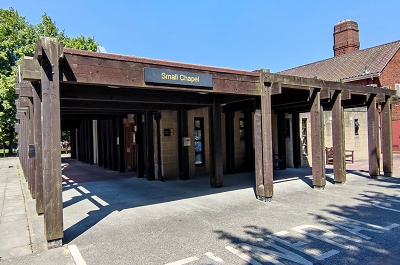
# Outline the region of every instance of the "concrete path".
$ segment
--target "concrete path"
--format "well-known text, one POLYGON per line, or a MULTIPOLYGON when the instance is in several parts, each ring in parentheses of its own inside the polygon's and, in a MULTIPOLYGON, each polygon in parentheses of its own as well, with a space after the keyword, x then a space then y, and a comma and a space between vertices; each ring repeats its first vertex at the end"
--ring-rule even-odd
MULTIPOLYGON (((152 219, 154 214, 167 214, 171 211, 182 213, 194 207, 199 215, 203 208, 205 217, 211 214, 207 211, 218 211, 212 207, 213 203, 222 204, 227 208, 240 208, 254 198, 253 184, 254 175, 250 173, 227 176, 225 186, 219 190, 210 188, 207 178, 201 178, 189 181, 148 182, 144 179, 132 178, 130 174, 123 175, 83 164, 77 161, 64 160, 65 164, 63 189, 64 211, 64 228, 66 232, 63 247, 47 251, 44 234, 43 217, 36 214, 35 207, 35 202, 31 197, 25 180, 18 165, 18 158, 5 158, 0 161, 0 264, 85 264, 70 253, 74 243, 82 247, 87 240, 95 240, 96 236, 102 237, 102 231, 96 231, 101 227, 116 228, 116 221, 123 223, 139 222, 152 219), (172 202, 172 208, 165 207, 168 202, 172 202), (97 174, 102 177, 97 180, 92 180, 97 174), (75 171, 74 166, 80 169, 75 171), (86 170, 87 174, 81 174, 86 170), (109 221, 115 216, 115 220, 109 221)), ((312 186, 311 168, 306 168, 281 171, 274 171, 275 177, 274 185, 276 194, 280 197, 283 203, 290 204, 292 193, 287 192, 296 186, 312 186)), ((370 259, 369 264, 400 264, 400 250, 370 259)), ((353 164, 349 164, 347 168, 353 179, 357 176, 368 177, 368 161, 357 161, 353 164)), ((86 257, 90 258, 104 256, 95 253, 90 243, 83 250, 86 257)), ((164 232, 170 227, 156 227, 155 230, 143 231, 136 231, 137 234, 146 233, 157 238, 161 236, 154 233, 160 229, 164 232)), ((400 154, 395 154, 394 165, 396 178, 400 177, 400 154)), ((332 167, 327 166, 327 180, 332 186, 333 180, 332 167)), ((314 193, 310 191, 303 195, 311 198, 320 193, 314 193)), ((97 241, 112 245, 111 238, 105 240, 101 239, 97 241)), ((276 208, 271 204, 269 208, 272 212, 276 208)), ((115 258, 111 252, 109 261, 115 258)), ((107 258, 100 263, 107 264, 107 258)), ((251 205, 260 205, 252 201, 251 205)), ((121 232, 115 229, 114 234, 121 232)))

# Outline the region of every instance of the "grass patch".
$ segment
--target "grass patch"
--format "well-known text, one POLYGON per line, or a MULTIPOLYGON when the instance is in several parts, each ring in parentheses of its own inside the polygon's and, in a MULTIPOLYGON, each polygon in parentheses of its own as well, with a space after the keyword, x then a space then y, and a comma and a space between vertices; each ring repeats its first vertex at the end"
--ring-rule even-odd
MULTIPOLYGON (((13 153, 9 153, 9 150, 7 149, 5 149, 5 157, 15 157, 16 155, 16 151, 17 153, 16 149, 13 149, 13 153)), ((4 149, 0 149, 0 158, 3 158, 4 156, 4 149)))

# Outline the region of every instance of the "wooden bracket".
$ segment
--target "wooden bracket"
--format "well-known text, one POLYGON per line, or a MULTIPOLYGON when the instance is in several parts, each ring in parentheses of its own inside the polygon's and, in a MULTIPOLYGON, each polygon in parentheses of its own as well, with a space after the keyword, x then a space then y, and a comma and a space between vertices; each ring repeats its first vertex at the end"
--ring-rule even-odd
POLYGON ((22 79, 25 80, 33 81, 37 81, 41 80, 41 67, 38 61, 33 59, 33 57, 25 57, 22 61, 21 65, 22 67, 22 79))
POLYGON ((273 82, 270 87, 270 95, 275 95, 280 94, 282 93, 282 89, 281 82, 273 82))

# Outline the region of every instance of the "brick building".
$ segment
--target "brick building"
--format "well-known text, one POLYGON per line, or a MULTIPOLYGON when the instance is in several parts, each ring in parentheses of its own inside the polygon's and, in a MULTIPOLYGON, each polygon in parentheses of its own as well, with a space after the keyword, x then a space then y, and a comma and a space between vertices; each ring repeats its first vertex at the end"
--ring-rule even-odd
MULTIPOLYGON (((335 24, 334 31, 334 57, 324 60, 293 68, 279 72, 279 74, 289 75, 312 78, 317 77, 325 80, 336 81, 340 80, 345 83, 350 83, 364 85, 370 85, 380 87, 389 87, 398 91, 400 90, 400 40, 373 47, 367 49, 359 50, 360 45, 358 24, 354 21, 347 19, 335 24)), ((400 151, 400 104, 392 104, 392 111, 393 147, 393 151, 400 151)))

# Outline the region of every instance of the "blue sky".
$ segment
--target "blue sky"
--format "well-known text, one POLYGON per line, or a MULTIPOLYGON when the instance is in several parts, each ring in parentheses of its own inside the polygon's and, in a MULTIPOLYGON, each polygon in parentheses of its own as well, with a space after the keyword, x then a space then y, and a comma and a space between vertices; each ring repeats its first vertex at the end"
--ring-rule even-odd
POLYGON ((112 53, 197 64, 247 70, 267 68, 274 72, 333 57, 333 26, 347 17, 359 23, 361 50, 400 39, 400 0, 362 1, 266 1, 234 1, 208 1, 160 1, 156 0, 130 1, 107 1, 103 0, 93 1, 11 0, 1 0, 0 7, 4 9, 12 7, 32 25, 41 21, 41 15, 45 12, 56 22, 56 26, 70 36, 93 36, 98 43, 106 48, 107 52, 112 53))

